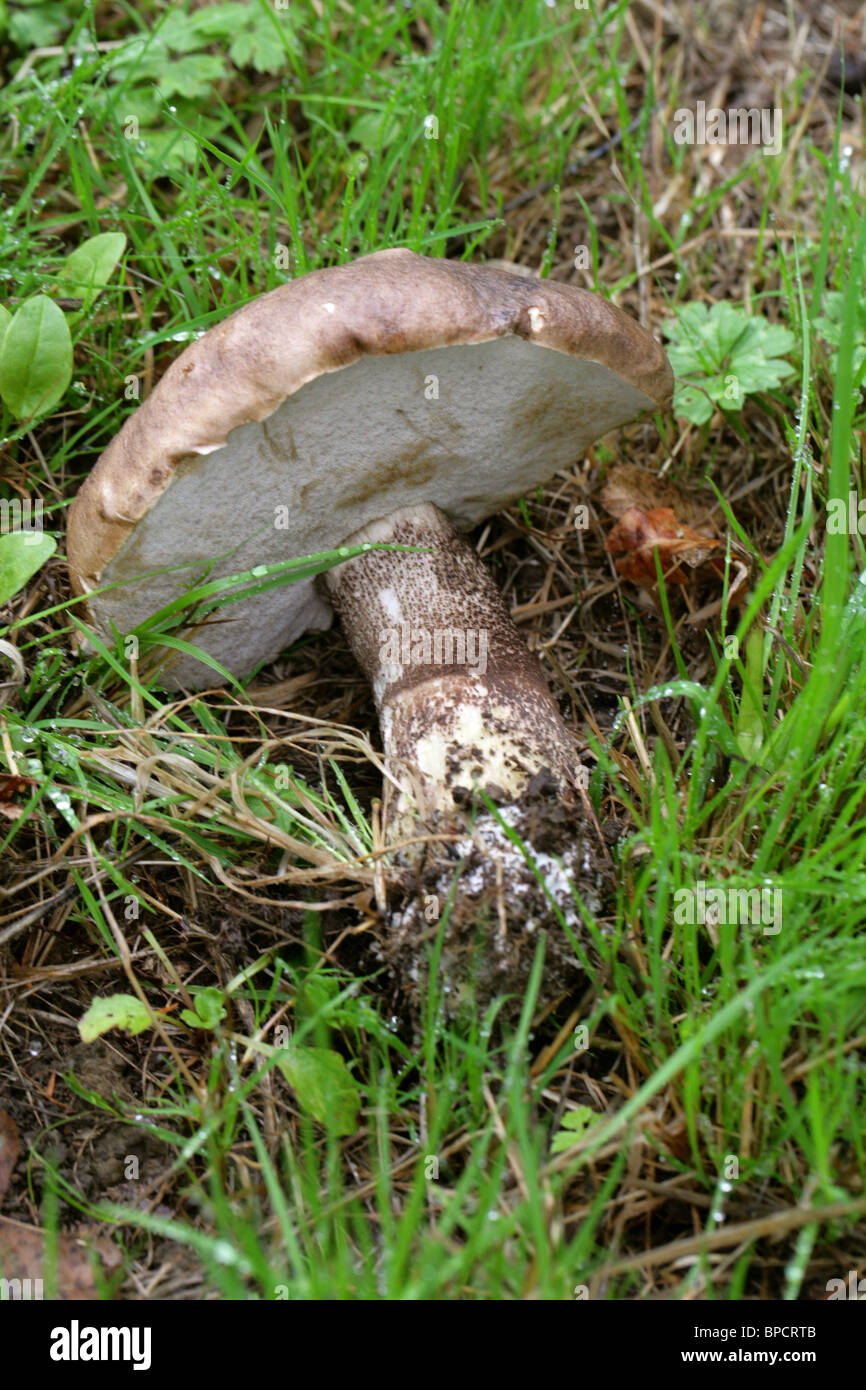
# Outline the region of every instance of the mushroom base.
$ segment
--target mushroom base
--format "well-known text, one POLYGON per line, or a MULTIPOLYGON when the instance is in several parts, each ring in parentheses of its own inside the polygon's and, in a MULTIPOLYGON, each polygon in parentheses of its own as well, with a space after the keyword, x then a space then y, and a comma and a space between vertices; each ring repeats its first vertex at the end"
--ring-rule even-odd
POLYGON ((597 968, 600 962, 584 924, 580 905, 594 915, 600 910, 603 875, 598 855, 586 833, 582 809, 563 795, 557 783, 542 776, 519 802, 497 807, 498 817, 483 804, 458 816, 437 814, 424 827, 431 836, 450 836, 403 848, 390 857, 401 886, 388 906, 376 955, 392 968, 413 1018, 421 1017, 427 1008, 431 970, 434 966, 441 1013, 447 1018, 482 1014, 494 998, 504 999, 499 1017, 511 1022, 521 1011, 540 938, 546 936, 544 964, 535 1008, 547 1006, 581 985, 588 968, 597 968))

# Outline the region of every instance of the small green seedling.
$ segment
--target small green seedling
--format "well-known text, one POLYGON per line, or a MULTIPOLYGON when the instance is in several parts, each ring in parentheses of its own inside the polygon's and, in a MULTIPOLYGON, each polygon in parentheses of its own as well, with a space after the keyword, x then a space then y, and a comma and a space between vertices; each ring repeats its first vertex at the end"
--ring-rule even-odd
MULTIPOLYGON (((342 1056, 333 1049, 302 1045, 291 1040, 286 1047, 274 1047, 257 1039, 238 1036, 236 1040, 260 1056, 273 1059, 294 1092, 300 1107, 320 1123, 328 1125, 338 1137, 355 1132, 361 1101, 361 1093, 342 1056)), ((134 995, 120 994, 94 1000, 79 1022, 79 1032, 84 1042, 91 1042, 113 1027, 135 1036, 154 1024, 151 1013, 143 1003, 134 995)), ((195 1010, 183 1009, 179 1019, 191 1028, 215 1031, 226 1017, 225 998, 253 972, 250 967, 226 988, 206 987, 192 991, 195 1010)))
POLYGON ((180 1014, 180 1019, 190 1027, 213 1031, 226 1016, 223 991, 215 987, 205 987, 201 989, 192 991, 195 1012, 184 1008, 180 1014))
POLYGON ((565 1113, 562 1120, 562 1127, 554 1134, 551 1144, 551 1155, 566 1151, 575 1145, 598 1119, 597 1113, 587 1106, 581 1105, 565 1113))

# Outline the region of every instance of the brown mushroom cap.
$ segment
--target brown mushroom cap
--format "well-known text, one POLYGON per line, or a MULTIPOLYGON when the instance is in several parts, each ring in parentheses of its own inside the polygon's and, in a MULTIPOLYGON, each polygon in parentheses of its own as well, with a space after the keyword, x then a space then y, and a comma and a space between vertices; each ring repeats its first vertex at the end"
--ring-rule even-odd
MULTIPOLYGON (((126 633, 182 593, 210 561, 209 579, 336 548, 362 526, 399 508, 430 501, 467 529, 570 465, 602 434, 670 401, 674 377, 661 346, 631 318, 591 292, 548 281, 535 282, 481 266, 430 259, 402 249, 379 252, 344 266, 310 273, 249 303, 187 348, 105 450, 69 510, 68 553, 75 591, 86 594, 100 585, 119 584, 89 601, 89 617, 97 631, 126 633)), ((328 627, 333 613, 309 579, 236 603, 191 638, 237 675, 274 656, 308 629, 328 627)), ((163 683, 196 686, 214 675, 201 663, 182 657, 163 683)))

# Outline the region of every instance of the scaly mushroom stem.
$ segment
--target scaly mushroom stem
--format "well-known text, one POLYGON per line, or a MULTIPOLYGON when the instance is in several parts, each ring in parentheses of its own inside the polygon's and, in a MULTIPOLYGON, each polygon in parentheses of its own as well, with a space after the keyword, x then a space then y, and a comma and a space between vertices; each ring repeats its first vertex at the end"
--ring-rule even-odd
POLYGON ((400 788, 385 831, 397 865, 417 874, 416 890, 390 920, 391 958, 415 982, 424 966, 423 939, 440 915, 459 871, 460 876, 446 929, 442 966, 453 1008, 469 989, 476 1006, 501 991, 525 985, 541 928, 550 931, 546 995, 566 987, 578 964, 560 919, 574 932, 581 923, 571 881, 585 892, 591 859, 583 814, 575 794, 581 765, 574 740, 563 723, 538 660, 522 643, 498 590, 473 551, 444 514, 431 504, 398 510, 350 535, 345 544, 381 543, 424 548, 419 552, 373 550, 329 571, 326 583, 352 648, 374 691, 388 769, 400 788), (526 850, 533 863, 473 791, 481 786, 526 850), (451 843, 431 842, 430 833, 457 836, 451 843))

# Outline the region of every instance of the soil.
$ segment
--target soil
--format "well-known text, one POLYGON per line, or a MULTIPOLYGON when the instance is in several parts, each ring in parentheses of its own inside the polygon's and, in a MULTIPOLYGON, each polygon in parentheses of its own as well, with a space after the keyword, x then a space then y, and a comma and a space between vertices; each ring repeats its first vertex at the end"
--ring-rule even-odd
POLYGON ((564 794, 557 780, 540 775, 518 804, 501 806, 497 814, 468 806, 456 817, 439 816, 428 828, 434 834, 456 836, 449 842, 431 840, 419 858, 414 852, 382 923, 376 954, 392 968, 411 1015, 417 1019, 427 1007, 430 965, 441 933, 441 951, 438 967, 444 1017, 480 1016, 496 996, 508 994, 498 1017, 512 1022, 520 1013, 540 939, 545 938, 545 959, 536 1007, 551 1005, 586 982, 586 973, 601 964, 586 930, 575 893, 593 916, 598 914, 610 880, 611 860, 577 798, 564 794), (533 859, 531 864, 511 834, 520 840, 533 859))

